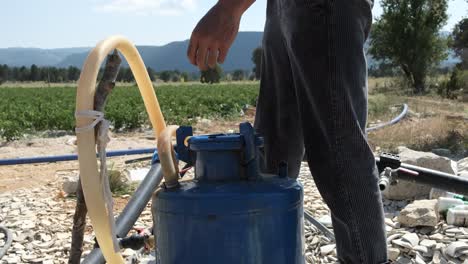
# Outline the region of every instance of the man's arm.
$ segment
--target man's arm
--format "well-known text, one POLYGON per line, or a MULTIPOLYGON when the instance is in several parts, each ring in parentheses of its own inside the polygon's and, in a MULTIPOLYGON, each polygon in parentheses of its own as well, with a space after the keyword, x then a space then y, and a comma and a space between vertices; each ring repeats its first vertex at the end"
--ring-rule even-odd
POLYGON ((199 21, 192 34, 187 54, 190 61, 193 65, 198 66, 200 70, 204 70, 215 67, 216 63, 223 63, 227 55, 228 51, 235 39, 237 35, 242 14, 256 1, 254 0, 219 0, 217 4, 211 8, 205 16, 199 21))

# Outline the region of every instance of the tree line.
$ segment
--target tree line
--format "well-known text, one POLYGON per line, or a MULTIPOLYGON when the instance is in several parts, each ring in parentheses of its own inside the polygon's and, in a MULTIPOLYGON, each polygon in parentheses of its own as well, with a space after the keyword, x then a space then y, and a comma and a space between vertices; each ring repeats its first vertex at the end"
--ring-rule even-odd
MULTIPOLYGON (((21 66, 23 67, 10 67, 7 65, 0 65, 0 84, 7 81, 14 82, 32 82, 41 81, 51 83, 75 82, 79 79, 81 71, 79 68, 72 66, 66 68, 50 67, 40 67, 34 64, 29 67, 21 66)), ((152 81, 159 79, 165 82, 174 81, 172 82, 189 81, 199 79, 199 74, 190 74, 185 72, 181 72, 177 70, 157 72, 149 67, 146 69, 152 81)), ((134 82, 134 76, 129 67, 122 67, 118 75, 117 81, 122 82, 134 82)), ((102 73, 102 69, 99 74, 100 76, 102 73)))
MULTIPOLYGON (((48 83, 57 83, 76 82, 79 78, 81 72, 79 68, 72 66, 67 68, 49 67, 40 67, 34 64, 29 67, 11 67, 7 65, 0 65, 0 85, 5 82, 35 82, 40 81, 48 83)), ((152 81, 160 80, 163 82, 185 82, 200 81, 203 83, 217 83, 221 81, 231 81, 254 80, 256 75, 249 71, 240 69, 224 73, 221 67, 217 64, 216 68, 201 72, 182 72, 178 70, 168 70, 157 72, 150 67, 146 68, 152 81)), ((121 82, 134 82, 135 80, 132 71, 127 67, 121 67, 116 81, 121 82)), ((101 69, 98 77, 100 78, 102 71, 101 69)))
POLYGON ((53 83, 77 81, 79 77, 80 73, 80 69, 76 67, 71 66, 67 68, 47 67, 40 67, 34 64, 29 67, 21 66, 23 67, 10 67, 7 65, 0 65, 0 84, 7 81, 18 82, 28 82, 41 81, 53 83))

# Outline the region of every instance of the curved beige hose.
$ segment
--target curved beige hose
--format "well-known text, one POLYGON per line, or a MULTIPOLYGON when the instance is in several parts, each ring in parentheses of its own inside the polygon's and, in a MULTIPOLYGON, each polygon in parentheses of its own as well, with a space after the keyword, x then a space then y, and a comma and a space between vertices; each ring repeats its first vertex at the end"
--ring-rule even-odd
POLYGON ((169 126, 164 130, 162 132, 158 138, 157 145, 158 153, 161 164, 164 164, 166 166, 161 166, 163 173, 166 187, 171 188, 178 186, 178 173, 179 173, 174 151, 172 144, 172 137, 176 135, 176 130, 177 132, 178 126, 169 126))
MULTIPOLYGON (((134 75, 144 101, 156 138, 158 138, 161 133, 166 127, 164 119, 150 79, 145 66, 135 46, 129 42, 126 38, 119 36, 113 36, 99 43, 91 52, 85 62, 78 83, 76 106, 76 111, 79 112, 93 110, 93 105, 96 86, 96 81, 101 64, 110 52, 115 49, 119 50, 127 60, 134 75)), ((113 225, 109 223, 109 216, 113 216, 106 206, 105 197, 99 175, 98 166, 96 158, 96 145, 94 128, 77 134, 78 156, 82 187, 89 214, 98 243, 107 262, 113 264, 124 263, 124 260, 115 246, 116 238, 112 236, 113 232, 113 225)), ((162 167, 170 167, 169 171, 173 171, 175 165, 172 152, 164 152, 160 157, 165 163, 161 162, 162 167)), ((84 117, 77 117, 76 124, 78 128, 90 125, 94 120, 84 117)))

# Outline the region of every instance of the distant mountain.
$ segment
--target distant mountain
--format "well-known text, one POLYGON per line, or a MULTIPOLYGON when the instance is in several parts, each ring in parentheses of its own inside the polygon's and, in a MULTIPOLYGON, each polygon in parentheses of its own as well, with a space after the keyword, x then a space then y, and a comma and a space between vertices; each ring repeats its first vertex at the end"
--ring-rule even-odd
MULTIPOLYGON (((14 48, 0 49, 0 64, 6 64, 10 66, 29 66, 33 64, 40 66, 51 66, 62 67, 75 66, 81 68, 91 48, 48 49, 24 48, 14 48)), ((138 49, 147 67, 150 67, 157 71, 177 69, 181 71, 196 72, 197 68, 190 64, 186 56, 189 40, 173 42, 163 46, 137 46, 138 49)), ((251 59, 252 51, 262 43, 263 32, 240 32, 235 41, 222 68, 226 71, 231 71, 237 69, 251 70, 253 66, 251 59)), ((125 67, 128 64, 124 62, 125 67)))
MULTIPOLYGON (((147 67, 150 67, 157 71, 168 70, 173 70, 177 69, 181 71, 193 72, 198 70, 194 66, 190 64, 187 58, 187 51, 189 40, 173 42, 163 46, 137 46, 138 49, 147 67)), ((253 65, 251 58, 252 52, 256 47, 260 46, 263 34, 262 32, 240 32, 231 48, 225 63, 222 67, 226 71, 231 71, 237 69, 252 69, 253 65)), ((87 55, 87 52, 71 54, 58 63, 57 66, 63 67, 67 67, 71 65, 81 67, 87 55)))
MULTIPOLYGON (((40 66, 53 66, 62 67, 75 66, 81 68, 91 48, 82 48, 45 49, 29 48, 14 48, 0 49, 0 64, 6 64, 10 66, 29 66, 33 64, 40 66)), ((137 46, 138 49, 147 67, 150 67, 157 71, 169 70, 173 70, 177 69, 181 71, 194 72, 198 70, 188 62, 186 55, 188 44, 188 40, 173 42, 163 46, 137 46)), ((262 43, 263 32, 240 32, 230 50, 227 58, 222 67, 225 71, 231 71, 238 69, 250 70, 254 67, 251 59, 252 51, 262 43)), ((451 57, 442 63, 442 66, 451 66, 458 62, 458 59, 454 57, 452 52, 451 57)), ((368 55, 368 63, 371 68, 376 62, 368 55)), ((366 49, 369 47, 366 42, 366 49)))
POLYGON ((4 49, 0 49, 0 64, 6 64, 10 66, 30 66, 33 64, 40 66, 54 66, 58 64, 62 61, 68 56, 75 53, 80 53, 85 52, 90 50, 90 48, 74 48, 52 49, 25 48, 24 48, 8 48, 4 49))

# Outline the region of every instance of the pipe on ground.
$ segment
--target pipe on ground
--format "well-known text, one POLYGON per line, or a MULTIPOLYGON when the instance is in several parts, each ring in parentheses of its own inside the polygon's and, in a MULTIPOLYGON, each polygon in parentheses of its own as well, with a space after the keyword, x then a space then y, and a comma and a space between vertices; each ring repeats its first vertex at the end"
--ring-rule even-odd
MULTIPOLYGON (((0 166, 9 165, 31 164, 38 163, 45 163, 65 161, 69 161, 78 160, 78 155, 74 154, 68 155, 60 155, 54 156, 34 157, 20 158, 10 159, 0 159, 0 166)), ((142 149, 119 150, 113 151, 107 151, 106 154, 107 157, 123 156, 128 155, 136 155, 154 153, 156 149, 154 148, 146 148, 142 149)))
POLYGON ((372 127, 366 128, 366 132, 374 131, 397 123, 403 119, 407 114, 409 109, 407 104, 403 104, 403 109, 401 113, 396 117, 390 121, 382 124, 377 125, 372 127))
POLYGON ((3 233, 5 237, 4 239, 5 241, 4 245, 0 248, 0 259, 1 259, 6 255, 8 250, 12 244, 13 239, 13 235, 11 231, 5 227, 4 226, 0 226, 0 233, 3 233))
MULTIPOLYGON (((131 229, 145 208, 151 198, 153 193, 157 188, 163 179, 163 175, 160 164, 158 163, 153 165, 148 173, 140 184, 123 210, 116 220, 116 232, 119 237, 125 237, 131 229)), ((101 248, 96 248, 85 258, 83 263, 96 264, 101 263, 105 263, 105 260, 100 249, 101 248)))

